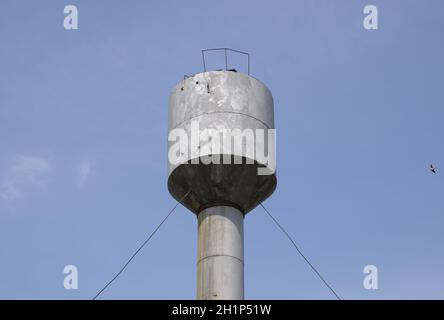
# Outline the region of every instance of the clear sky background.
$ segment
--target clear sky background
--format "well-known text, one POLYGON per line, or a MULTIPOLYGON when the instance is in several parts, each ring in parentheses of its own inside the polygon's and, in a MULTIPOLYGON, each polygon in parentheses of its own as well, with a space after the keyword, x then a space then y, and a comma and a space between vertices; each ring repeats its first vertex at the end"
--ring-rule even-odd
MULTIPOLYGON (((251 53, 251 74, 266 84, 274 94, 277 135, 278 188, 265 203, 343 299, 444 299, 444 152, 443 147, 444 1, 371 0, 237 1, 35 1, 1 0, 0 5, 0 299, 90 299, 112 277, 175 203, 167 190, 167 120, 169 91, 187 74, 202 72, 201 48, 229 47, 251 53), (79 6, 79 30, 68 31, 63 28, 63 7, 69 3, 79 6), (363 7, 371 3, 379 8, 379 31, 363 29, 363 7), (79 290, 64 290, 64 265, 75 264, 79 271, 79 290), (363 268, 370 263, 379 269, 379 290, 365 290, 363 268), (427 169, 431 163, 443 169, 434 175, 427 169)), ((111 299, 194 299, 196 283, 196 217, 180 206, 150 243, 101 297, 111 299)), ((260 207, 255 209, 245 219, 245 296, 251 299, 334 299, 260 207)), ((211 67, 223 67, 223 57, 212 56, 211 67)), ((245 61, 231 59, 234 67, 245 71, 245 61)))

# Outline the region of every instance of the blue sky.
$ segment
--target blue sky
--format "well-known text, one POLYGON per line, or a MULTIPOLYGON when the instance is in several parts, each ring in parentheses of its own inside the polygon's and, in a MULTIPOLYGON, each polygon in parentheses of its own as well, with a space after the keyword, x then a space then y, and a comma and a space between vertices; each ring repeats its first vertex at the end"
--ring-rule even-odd
MULTIPOLYGON (((81 1, 34 1, 2 0, 0 10, 0 299, 90 299, 116 273, 132 252, 156 226, 175 203, 167 190, 167 120, 169 92, 184 75, 202 71, 201 48, 229 47, 251 53, 251 74, 266 84, 274 94, 277 135, 278 188, 265 203, 343 299, 444 299, 444 223, 443 170, 434 175, 427 169, 431 162, 444 170, 442 90, 444 81, 443 2, 438 0, 416 1, 305 0, 301 1, 81 1), (79 30, 66 31, 63 27, 63 7, 74 3, 79 9, 79 30), (371 3, 379 8, 379 29, 370 31, 363 29, 363 7, 371 3), (79 269, 79 290, 63 289, 63 267, 72 264, 79 269), (365 290, 363 268, 370 263, 379 269, 379 290, 365 290)), ((110 299, 194 299, 196 282, 196 217, 181 206, 122 275, 101 296, 110 299)), ((251 299, 334 299, 260 207, 248 214, 245 221, 245 296, 251 299)), ((224 59, 213 57, 214 67, 222 67, 224 59)), ((232 60, 240 70, 245 62, 232 60)))

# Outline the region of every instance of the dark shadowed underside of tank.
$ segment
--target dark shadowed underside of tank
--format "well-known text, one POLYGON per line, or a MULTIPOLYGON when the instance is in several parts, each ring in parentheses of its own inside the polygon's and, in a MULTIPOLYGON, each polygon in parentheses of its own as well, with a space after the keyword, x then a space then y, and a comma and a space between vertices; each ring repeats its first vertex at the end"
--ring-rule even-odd
POLYGON ((168 188, 170 192, 176 200, 180 201, 185 194, 190 191, 186 198, 181 203, 193 212, 197 214, 204 209, 212 206, 221 205, 225 205, 237 207, 245 214, 253 209, 272 194, 276 187, 277 182, 275 173, 268 175, 258 175, 257 170, 260 167, 264 167, 256 162, 253 164, 245 164, 245 158, 243 164, 205 164, 201 163, 197 164, 186 163, 179 166, 173 170, 168 179, 168 188))

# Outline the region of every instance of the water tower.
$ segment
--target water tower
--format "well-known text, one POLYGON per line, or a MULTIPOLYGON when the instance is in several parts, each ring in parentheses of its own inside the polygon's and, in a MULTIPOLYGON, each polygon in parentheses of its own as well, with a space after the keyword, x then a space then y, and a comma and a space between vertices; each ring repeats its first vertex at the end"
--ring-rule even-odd
POLYGON ((248 73, 241 73, 227 67, 227 52, 245 53, 223 48, 225 55, 225 70, 206 71, 204 49, 204 72, 185 77, 172 91, 169 101, 169 117, 168 158, 169 162, 168 189, 172 196, 197 216, 198 224, 197 299, 244 299, 244 264, 243 223, 245 215, 273 193, 276 187, 274 133, 274 109, 272 95, 265 85, 249 75, 249 57, 248 53, 248 73))

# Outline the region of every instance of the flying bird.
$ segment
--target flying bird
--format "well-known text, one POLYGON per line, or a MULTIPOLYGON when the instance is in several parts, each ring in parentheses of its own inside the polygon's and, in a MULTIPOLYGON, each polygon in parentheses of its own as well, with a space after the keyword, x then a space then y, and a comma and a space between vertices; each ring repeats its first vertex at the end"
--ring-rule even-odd
POLYGON ((430 167, 430 171, 435 174, 437 172, 437 168, 432 165, 434 164, 431 164, 430 167))

